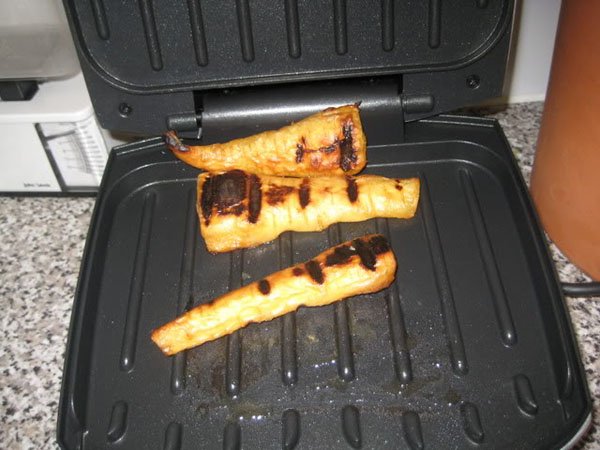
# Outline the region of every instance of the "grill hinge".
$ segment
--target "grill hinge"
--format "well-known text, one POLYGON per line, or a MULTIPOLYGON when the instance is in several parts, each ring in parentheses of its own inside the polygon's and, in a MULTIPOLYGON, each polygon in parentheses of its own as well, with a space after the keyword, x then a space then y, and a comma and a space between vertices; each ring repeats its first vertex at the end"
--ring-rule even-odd
POLYGON ((191 112, 187 113, 173 114, 167 117, 167 129, 180 132, 188 137, 192 137, 196 138, 199 137, 199 131, 201 128, 201 122, 202 118, 201 113, 191 112), (191 132, 191 136, 187 135, 191 132))
POLYGON ((275 129, 298 120, 329 107, 352 103, 361 103, 361 118, 370 145, 378 145, 393 142, 402 142, 404 137, 404 122, 403 103, 400 93, 400 84, 398 78, 345 80, 247 88, 232 90, 213 91, 196 94, 196 113, 169 117, 169 128, 178 130, 186 137, 201 137, 201 141, 205 143, 221 142, 254 134, 266 130, 275 129))
POLYGON ((434 96, 429 94, 415 95, 414 94, 410 95, 402 94, 402 105, 403 111, 407 114, 415 114, 430 113, 434 110, 435 102, 434 96))

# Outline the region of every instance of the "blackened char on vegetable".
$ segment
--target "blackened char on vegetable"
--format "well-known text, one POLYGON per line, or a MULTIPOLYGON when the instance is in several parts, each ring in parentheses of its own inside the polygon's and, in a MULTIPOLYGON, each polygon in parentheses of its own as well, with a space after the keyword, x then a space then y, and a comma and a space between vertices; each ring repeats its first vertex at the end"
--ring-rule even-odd
POLYGON ((205 224, 209 225, 214 209, 218 215, 224 215, 233 214, 238 216, 247 210, 248 212, 248 220, 252 223, 256 223, 260 214, 262 197, 261 182, 259 177, 255 175, 246 173, 240 170, 233 170, 224 173, 207 177, 202 187, 202 191, 200 199, 200 207, 205 224))
POLYGON ((350 245, 342 245, 337 247, 326 257, 325 264, 327 267, 337 265, 341 265, 349 262, 350 258, 355 255, 359 256, 362 265, 366 268, 373 271, 375 270, 376 258, 377 255, 390 251, 390 247, 388 241, 382 235, 376 235, 369 240, 357 239, 353 240, 350 245))

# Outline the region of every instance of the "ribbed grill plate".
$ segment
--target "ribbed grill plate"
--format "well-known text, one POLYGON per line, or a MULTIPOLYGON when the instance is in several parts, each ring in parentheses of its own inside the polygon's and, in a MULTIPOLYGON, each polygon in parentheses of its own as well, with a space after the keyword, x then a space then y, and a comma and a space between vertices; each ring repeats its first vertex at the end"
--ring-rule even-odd
POLYGON ((59 435, 68 446, 82 439, 84 448, 242 448, 429 448, 469 446, 523 448, 548 447, 568 440, 581 424, 590 407, 563 304, 522 183, 510 154, 492 121, 439 120, 408 127, 407 136, 413 143, 370 148, 368 172, 393 177, 420 176, 423 190, 417 215, 409 220, 378 219, 360 223, 335 225, 320 233, 288 233, 258 248, 217 255, 209 254, 199 233, 195 210, 195 170, 159 151, 160 143, 116 151, 98 205, 78 294, 67 369, 59 435), (149 339, 150 331, 191 307, 292 264, 306 260, 338 242, 375 232, 388 236, 398 260, 397 281, 387 290, 319 308, 304 308, 268 323, 256 324, 172 358, 165 358, 149 339))

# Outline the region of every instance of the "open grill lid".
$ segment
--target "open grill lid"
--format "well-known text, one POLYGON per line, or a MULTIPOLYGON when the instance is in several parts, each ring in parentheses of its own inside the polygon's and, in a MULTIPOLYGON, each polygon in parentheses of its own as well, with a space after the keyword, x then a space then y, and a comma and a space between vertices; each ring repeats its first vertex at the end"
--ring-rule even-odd
POLYGON ((264 0, 209 1, 205 0, 171 1, 106 2, 102 0, 64 0, 85 77, 96 112, 102 125, 109 129, 145 134, 157 134, 168 128, 190 129, 199 126, 202 119, 202 96, 208 91, 252 86, 386 75, 397 76, 405 120, 412 120, 432 115, 497 95, 501 92, 511 31, 513 1, 463 0, 396 1, 290 0, 279 2, 264 0))

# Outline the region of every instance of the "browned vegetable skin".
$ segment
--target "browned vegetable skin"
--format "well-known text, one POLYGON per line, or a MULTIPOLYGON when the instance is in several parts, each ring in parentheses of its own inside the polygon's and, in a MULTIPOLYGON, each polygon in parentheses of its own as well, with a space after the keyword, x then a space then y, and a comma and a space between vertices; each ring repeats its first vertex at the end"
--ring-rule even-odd
POLYGON ((236 170, 220 174, 204 173, 199 176, 197 209, 202 235, 209 251, 215 253, 256 246, 274 239, 280 234, 288 230, 303 232, 322 230, 335 222, 357 222, 377 217, 396 218, 409 218, 414 215, 418 204, 420 184, 418 178, 395 179, 372 175, 356 176, 334 176, 307 178, 292 178, 255 175, 236 170))
POLYGON ((342 107, 330 108, 277 130, 263 132, 252 136, 223 143, 201 146, 187 146, 180 141, 174 132, 167 133, 165 137, 166 144, 179 159, 195 167, 214 172, 238 169, 254 173, 284 176, 318 176, 330 174, 355 174, 362 170, 366 164, 366 138, 362 129, 358 105, 347 105, 342 107))
POLYGON ((295 310, 300 306, 322 306, 356 295, 376 292, 389 286, 394 279, 396 270, 396 259, 386 238, 381 235, 368 235, 329 249, 304 264, 299 264, 275 273, 261 280, 225 294, 210 303, 198 306, 171 322, 153 331, 151 338, 167 356, 232 333, 252 322, 261 322, 273 319, 295 310))

